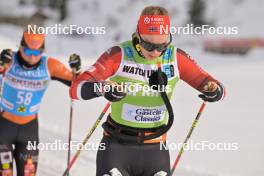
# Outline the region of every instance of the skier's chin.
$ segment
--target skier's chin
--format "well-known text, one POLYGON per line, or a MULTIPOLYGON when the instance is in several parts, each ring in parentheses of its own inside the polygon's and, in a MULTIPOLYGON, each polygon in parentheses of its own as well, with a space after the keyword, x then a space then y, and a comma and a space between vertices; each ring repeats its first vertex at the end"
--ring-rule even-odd
POLYGON ((40 61, 41 57, 42 56, 31 56, 27 57, 23 57, 24 61, 28 64, 33 66, 34 65, 36 64, 40 61))
POLYGON ((31 66, 33 66, 38 63, 40 59, 35 59, 37 60, 26 60, 26 63, 31 66))
POLYGON ((145 58, 148 60, 153 60, 157 58, 158 56, 159 58, 159 55, 155 56, 157 55, 146 54, 145 58))

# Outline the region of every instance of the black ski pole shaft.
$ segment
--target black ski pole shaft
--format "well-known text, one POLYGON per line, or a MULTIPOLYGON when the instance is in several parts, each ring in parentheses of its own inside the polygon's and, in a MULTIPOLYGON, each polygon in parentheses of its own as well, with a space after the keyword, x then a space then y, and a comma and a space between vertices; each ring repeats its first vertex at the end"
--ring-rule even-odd
MULTIPOLYGON (((69 166, 71 154, 71 145, 72 131, 73 117, 74 101, 71 97, 70 106, 70 114, 69 125, 68 140, 68 147, 67 162, 67 167, 69 166)), ((72 81, 74 81, 76 77, 76 71, 73 67, 72 72, 73 77, 72 81)), ((69 176, 69 171, 67 175, 68 176, 69 176)))
MULTIPOLYGON (((100 123, 103 117, 109 108, 110 107, 110 103, 108 102, 106 106, 104 108, 102 112, 96 121, 93 125, 91 129, 88 133, 84 140, 83 139, 82 146, 85 146, 87 142, 93 133, 100 123)), ((66 176, 79 156, 82 150, 82 148, 78 149, 77 151, 71 160, 69 164, 63 174, 63 176, 66 176)))
POLYGON ((200 107, 199 112, 198 112, 196 117, 193 122, 191 127, 186 138, 185 139, 183 144, 175 161, 171 169, 170 176, 172 176, 177 166, 184 151, 184 149, 193 132, 194 128, 195 128, 202 113, 204 109, 206 104, 205 101, 204 101, 200 107))

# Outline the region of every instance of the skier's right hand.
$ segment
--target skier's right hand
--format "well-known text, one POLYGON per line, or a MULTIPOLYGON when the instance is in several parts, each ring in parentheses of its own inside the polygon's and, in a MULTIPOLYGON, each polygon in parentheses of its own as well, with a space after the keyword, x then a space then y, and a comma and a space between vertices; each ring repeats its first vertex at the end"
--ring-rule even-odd
POLYGON ((6 49, 2 50, 2 51, 0 55, 0 66, 4 66, 6 63, 10 63, 12 59, 12 50, 10 49, 6 49))
POLYGON ((150 85, 152 89, 157 90, 161 90, 159 89, 163 87, 161 86, 166 86, 168 82, 168 80, 167 75, 163 72, 161 72, 161 83, 159 83, 158 74, 159 76, 158 71, 156 71, 152 73, 149 78, 149 85, 150 85))
POLYGON ((126 94, 127 93, 123 92, 122 86, 112 81, 105 81, 104 83, 103 81, 104 92, 102 93, 105 98, 109 101, 112 102, 116 102, 122 100, 124 97, 125 99, 126 94))

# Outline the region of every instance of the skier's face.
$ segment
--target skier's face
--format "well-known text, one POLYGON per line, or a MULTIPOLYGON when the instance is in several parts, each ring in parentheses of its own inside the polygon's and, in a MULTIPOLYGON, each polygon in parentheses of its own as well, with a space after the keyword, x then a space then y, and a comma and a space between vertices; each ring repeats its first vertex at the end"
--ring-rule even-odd
MULTIPOLYGON (((167 43, 169 36, 170 35, 149 35, 143 34, 139 36, 146 42, 149 43, 156 45, 160 45, 160 44, 162 45, 167 43)), ((162 52, 163 51, 160 51, 156 49, 155 49, 151 51, 146 50, 143 46, 144 45, 140 45, 140 50, 141 48, 142 53, 146 59, 151 60, 152 60, 160 56, 162 52)))
POLYGON ((26 61, 29 65, 33 65, 39 62, 41 58, 42 54, 42 51, 40 50, 32 50, 28 48, 22 47, 20 47, 20 51, 22 58, 23 56, 24 61, 26 61))

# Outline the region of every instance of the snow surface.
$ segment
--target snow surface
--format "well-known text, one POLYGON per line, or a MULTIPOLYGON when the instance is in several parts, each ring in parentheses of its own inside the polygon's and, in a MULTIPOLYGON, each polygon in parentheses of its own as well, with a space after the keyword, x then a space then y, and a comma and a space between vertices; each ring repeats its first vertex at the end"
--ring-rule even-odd
MULTIPOLYGON (((174 175, 181 176, 262 176, 264 172, 263 164, 264 160, 263 153, 264 143, 262 139, 263 129, 263 102, 264 96, 262 92, 264 88, 264 50, 254 49, 246 56, 234 55, 225 55, 205 53, 201 48, 203 37, 185 36, 174 36, 174 43, 186 51, 197 60, 200 65, 224 84, 227 90, 227 97, 223 102, 208 104, 191 138, 196 142, 202 141, 238 143, 239 150, 235 151, 185 151, 177 169, 174 175)), ((102 52, 120 41, 129 39, 131 34, 135 29, 137 18, 134 14, 138 14, 144 5, 156 4, 163 5, 173 12, 172 18, 174 25, 183 25, 187 18, 186 14, 188 1, 178 0, 135 1, 125 0, 119 1, 113 0, 101 1, 71 0, 71 16, 63 24, 96 25, 105 25, 111 19, 118 22, 115 26, 110 26, 105 36, 85 36, 78 38, 51 35, 47 35, 47 55, 56 57, 66 64, 69 54, 76 52, 82 56, 84 68, 91 65, 102 52), (118 41, 113 40, 118 32, 122 35, 118 41)), ((263 0, 217 0, 208 2, 207 18, 216 20, 216 25, 239 26, 239 37, 263 37, 263 24, 260 19, 263 15, 263 0)), ((67 142, 70 101, 68 94, 68 88, 56 82, 52 82, 43 100, 39 117, 41 142, 53 142, 57 140, 67 142)), ((196 97, 199 93, 183 82, 179 82, 172 99, 175 115, 175 122, 168 135, 168 142, 182 142, 186 135, 202 101, 196 97)), ((81 142, 107 102, 103 98, 99 98, 91 101, 75 101, 74 106, 73 139, 81 142)), ((62 174, 66 166, 67 151, 41 151, 39 160, 38 175, 45 175, 54 176, 62 174)), ((96 151, 83 151, 72 170, 70 175, 87 176, 95 175, 95 165, 96 151)), ((0 24, 0 49, 9 48, 16 50, 20 40, 22 29, 10 25, 0 24)), ((102 129, 100 126, 95 132, 89 141, 98 145, 102 136, 102 129)), ((0 0, 0 9, 5 9, 0 13, 8 12, 5 8, 14 8, 8 1, 0 0)), ((176 158, 177 150, 171 150, 171 163, 176 158)), ((46 24, 53 24, 55 21, 50 21, 46 24)), ((16 5, 15 9, 19 9, 16 5)))

